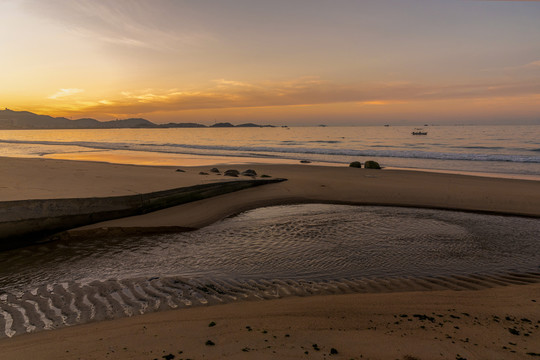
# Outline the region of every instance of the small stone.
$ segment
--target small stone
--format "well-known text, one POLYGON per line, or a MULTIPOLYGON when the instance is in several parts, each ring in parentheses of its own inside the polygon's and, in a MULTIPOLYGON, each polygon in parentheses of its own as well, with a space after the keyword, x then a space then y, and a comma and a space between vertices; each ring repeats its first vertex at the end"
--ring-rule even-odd
POLYGON ((272 176, 265 174, 264 174, 259 177, 261 178, 271 178, 272 176))
POLYGON ((216 173, 220 173, 219 169, 218 169, 214 167, 215 168, 210 169, 210 172, 216 173))
POLYGON ((349 167, 360 168, 361 168, 361 163, 358 161, 354 161, 350 163, 349 166, 349 167))
POLYGON ((211 340, 207 340, 205 344, 205 345, 209 346, 213 346, 216 344, 211 340))
POLYGON ((508 328, 508 330, 511 334, 516 335, 520 335, 520 333, 517 329, 513 328, 508 328))
POLYGON ((333 348, 331 348, 330 353, 332 355, 338 354, 338 353, 337 349, 333 348))
POLYGON ((300 163, 302 163, 307 164, 312 162, 308 160, 307 160, 301 160, 300 163))
POLYGON ((208 173, 204 172, 199 172, 199 175, 210 175, 208 173))
POLYGON ((176 169, 176 172, 185 172, 185 170, 180 169, 176 169))

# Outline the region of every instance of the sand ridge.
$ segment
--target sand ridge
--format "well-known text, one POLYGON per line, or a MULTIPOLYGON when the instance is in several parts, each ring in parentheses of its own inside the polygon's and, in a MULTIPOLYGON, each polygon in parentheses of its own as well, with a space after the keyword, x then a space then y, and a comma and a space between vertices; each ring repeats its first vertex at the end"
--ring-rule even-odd
MULTIPOLYGON (((287 179, 284 183, 267 185, 257 189, 249 189, 237 193, 224 195, 155 212, 149 214, 96 224, 79 230, 87 230, 103 228, 155 227, 177 227, 200 228, 231 215, 262 206, 305 203, 325 203, 367 205, 405 206, 443 209, 447 209, 540 217, 540 181, 494 178, 415 171, 358 169, 345 167, 330 167, 306 165, 260 165, 236 166, 240 171, 252 167, 259 174, 268 174, 274 177, 287 179)), ((197 173, 207 168, 186 168, 186 174, 197 173)), ((220 175, 210 175, 210 178, 220 178, 220 175)))

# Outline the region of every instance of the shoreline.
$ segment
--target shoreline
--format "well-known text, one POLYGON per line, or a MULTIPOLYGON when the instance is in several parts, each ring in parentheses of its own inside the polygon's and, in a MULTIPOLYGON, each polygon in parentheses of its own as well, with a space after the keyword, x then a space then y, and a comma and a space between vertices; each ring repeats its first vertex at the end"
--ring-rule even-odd
MULTIPOLYGON (((414 291, 419 288, 410 287, 404 292, 309 296, 263 301, 251 301, 162 312, 23 335, 0 340, 0 351, 14 359, 38 352, 46 359, 74 358, 101 359, 160 358, 176 350, 175 357, 208 358, 300 358, 324 358, 333 346, 340 352, 336 358, 363 358, 401 359, 408 355, 421 359, 432 358, 455 359, 457 354, 469 359, 499 357, 515 359, 540 351, 533 346, 540 336, 537 324, 516 321, 525 318, 535 322, 539 317, 540 286, 536 278, 530 281, 491 279, 492 287, 478 286, 487 279, 471 278, 470 283, 459 279, 450 280, 446 290, 414 291), (460 307, 453 315, 461 318, 446 317, 441 329, 430 321, 419 323, 415 313, 428 316, 460 307), (218 322, 209 331, 218 330, 222 320, 229 327, 215 336, 216 347, 208 347, 201 338, 213 335, 205 331, 210 320, 218 322), (253 328, 258 337, 239 348, 248 325, 253 328), (241 324, 248 310, 250 324, 241 324), (509 332, 510 327, 521 333, 519 338, 509 332), (385 346, 389 340, 399 345, 393 348, 385 346), (266 334, 278 336, 280 341, 274 342, 266 334), (179 338, 169 335, 172 328, 179 334, 179 338), (182 344, 178 349, 172 345, 176 340, 182 344), (320 351, 315 350, 312 344, 319 344, 320 351), (472 319, 458 314, 469 313, 472 319), (411 329, 408 319, 417 326, 411 329), (99 339, 87 331, 100 334, 99 339), (493 346, 492 338, 501 343, 493 346), (382 301, 388 308, 377 305, 382 301), (325 343, 326 338, 336 343, 325 343), (285 339, 285 330, 291 337, 285 339), (515 320, 502 320, 507 316, 515 320)), ((231 215, 261 206, 301 203, 339 203, 344 204, 423 207, 513 215, 540 217, 540 181, 508 179, 401 170, 376 170, 308 165, 243 164, 236 166, 219 166, 221 171, 231 168, 256 170, 258 176, 265 174, 288 181, 222 195, 141 215, 98 223, 65 232, 67 238, 99 233, 104 236, 119 231, 161 230, 203 227, 231 215)), ((186 172, 176 172, 177 167, 154 167, 60 160, 0 158, 0 169, 5 176, 0 181, 0 198, 10 200, 129 195, 223 181, 223 174, 199 175, 201 171, 208 172, 211 166, 181 168, 186 172)), ((407 282, 400 280, 396 286, 404 286, 407 282)))
MULTIPOLYGON (((157 163, 151 160, 147 160, 148 156, 135 156, 132 154, 125 155, 121 150, 115 150, 118 155, 110 154, 106 152, 99 153, 93 152, 89 154, 85 153, 77 154, 70 153, 46 155, 41 158, 48 159, 94 162, 112 164, 142 166, 175 166, 200 167, 204 165, 212 166, 216 166, 255 165, 265 164, 270 165, 298 165, 301 160, 270 158, 236 157, 232 156, 228 157, 220 157, 212 156, 180 154, 174 155, 164 153, 160 155, 160 162, 157 163)), ((386 166, 382 169, 395 170, 430 172, 474 176, 540 181, 540 175, 536 175, 488 172, 478 172, 463 170, 451 170, 392 166, 386 166)), ((311 161, 310 165, 330 167, 347 167, 349 163, 311 161)))

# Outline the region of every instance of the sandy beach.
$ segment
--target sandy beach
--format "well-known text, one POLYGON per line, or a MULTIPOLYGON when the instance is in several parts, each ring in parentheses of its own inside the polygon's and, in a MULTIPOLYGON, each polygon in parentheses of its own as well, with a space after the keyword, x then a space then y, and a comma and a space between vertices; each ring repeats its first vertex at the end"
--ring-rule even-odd
MULTIPOLYGON (((507 278, 444 280, 442 286, 424 287, 408 284, 368 291, 364 294, 326 295, 259 301, 250 301, 156 313, 17 336, 0 340, 0 350, 5 359, 26 359, 39 352, 41 359, 145 359, 292 358, 395 359, 514 359, 533 358, 539 354, 540 289, 537 274, 521 277, 517 274, 507 278)), ((71 230, 62 235, 63 239, 119 232, 136 233, 142 229, 199 228, 246 210, 269 205, 305 203, 322 203, 386 205, 459 210, 540 217, 540 182, 402 170, 377 170, 308 165, 253 165, 219 166, 221 172, 230 169, 253 169, 258 173, 289 180, 222 195, 142 215, 98 223, 71 230)), ((207 183, 229 181, 227 177, 209 172, 212 166, 183 168, 181 173, 174 167, 155 167, 55 160, 0 158, 0 197, 1 201, 131 195, 207 183)))
POLYGON ((170 359, 374 359, 535 359, 539 352, 539 317, 540 287, 536 284, 471 291, 446 291, 340 295, 247 302, 158 313, 49 331, 0 340, 0 348, 4 359, 33 359, 38 353, 40 359, 164 359, 168 354, 170 359))

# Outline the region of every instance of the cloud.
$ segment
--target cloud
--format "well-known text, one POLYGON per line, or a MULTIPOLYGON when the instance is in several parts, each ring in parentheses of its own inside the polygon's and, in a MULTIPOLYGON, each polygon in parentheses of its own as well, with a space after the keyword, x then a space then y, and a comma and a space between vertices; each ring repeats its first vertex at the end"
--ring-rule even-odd
POLYGON ((522 67, 526 68, 540 68, 540 60, 536 60, 538 61, 534 61, 527 64, 522 67))
POLYGON ((49 19, 79 36, 103 43, 122 47, 150 49, 164 51, 175 51, 185 45, 195 45, 213 38, 199 26, 195 26, 180 18, 182 14, 182 8, 175 1, 161 0, 152 1, 138 0, 117 0, 113 1, 103 0, 23 0, 26 10, 39 17, 49 19))
POLYGON ((246 83, 229 80, 220 81, 215 87, 198 90, 180 91, 176 89, 163 90, 155 89, 147 89, 139 91, 121 92, 117 98, 95 101, 90 101, 70 104, 80 112, 124 115, 168 111, 270 107, 312 105, 339 103, 355 103, 359 105, 371 105, 384 106, 390 104, 413 102, 425 102, 441 100, 465 100, 518 97, 523 96, 540 96, 540 80, 523 83, 515 82, 493 83, 460 84, 449 86, 439 86, 435 84, 389 83, 339 84, 315 78, 302 78, 294 80, 281 82, 246 83))
POLYGON ((66 89, 61 89, 57 92, 54 94, 47 97, 49 99, 57 99, 73 95, 79 93, 84 92, 84 90, 83 89, 73 88, 68 88, 66 89))

